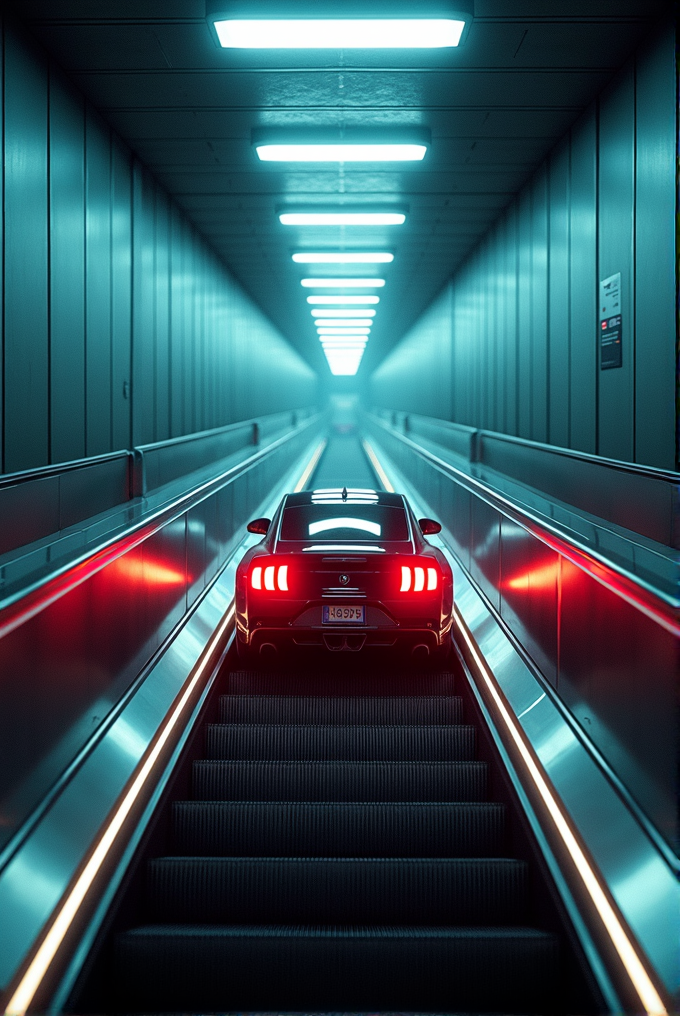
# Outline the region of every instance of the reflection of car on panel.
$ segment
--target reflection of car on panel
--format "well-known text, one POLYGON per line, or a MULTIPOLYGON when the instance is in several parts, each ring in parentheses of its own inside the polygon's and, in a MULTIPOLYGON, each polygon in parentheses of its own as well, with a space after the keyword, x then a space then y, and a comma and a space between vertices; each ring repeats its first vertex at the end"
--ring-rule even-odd
POLYGON ((452 620, 453 584, 452 571, 444 555, 422 537, 440 531, 440 525, 432 520, 417 521, 404 495, 361 489, 336 488, 290 494, 284 497, 272 521, 258 518, 248 526, 250 532, 265 534, 265 538, 245 555, 238 568, 236 583, 237 648, 242 657, 271 654, 286 647, 318 647, 333 651, 396 647, 412 652, 416 658, 446 653, 452 620))

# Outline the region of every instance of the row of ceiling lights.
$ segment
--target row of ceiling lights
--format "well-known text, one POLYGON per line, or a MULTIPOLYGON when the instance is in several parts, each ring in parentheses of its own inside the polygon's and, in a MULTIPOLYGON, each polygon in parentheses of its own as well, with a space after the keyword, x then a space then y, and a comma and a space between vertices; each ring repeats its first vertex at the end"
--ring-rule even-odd
MULTIPOLYGON (((335 19, 298 17, 282 19, 236 17, 237 11, 225 12, 220 2, 208 2, 208 18, 220 46, 227 49, 426 49, 458 46, 469 26, 472 11, 447 10, 447 17, 395 18, 369 17, 335 19)), ((356 375, 376 316, 375 306, 381 301, 378 295, 355 295, 352 290, 384 288, 384 278, 347 277, 343 278, 302 278, 302 288, 335 290, 333 295, 323 294, 306 297, 332 374, 356 375)), ((295 131, 285 136, 254 132, 253 144, 258 157, 262 162, 309 162, 318 163, 423 161, 430 143, 424 132, 390 130, 382 141, 361 131, 316 132, 314 137, 301 138, 295 131)), ((407 217, 403 210, 339 209, 289 209, 278 212, 282 226, 339 226, 354 227, 403 225, 407 217)), ((394 259, 392 251, 298 251, 291 256, 295 264, 344 265, 390 264, 394 259)))

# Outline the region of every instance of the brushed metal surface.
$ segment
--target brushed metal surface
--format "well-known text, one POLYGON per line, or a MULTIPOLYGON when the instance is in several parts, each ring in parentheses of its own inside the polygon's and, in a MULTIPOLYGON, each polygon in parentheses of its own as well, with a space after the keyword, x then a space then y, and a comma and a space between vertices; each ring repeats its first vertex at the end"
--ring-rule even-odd
POLYGON ((77 565, 83 576, 51 600, 49 570, 36 594, 37 610, 23 617, 21 598, 8 608, 17 611, 17 624, 0 637, 0 856, 31 811, 38 806, 66 768, 96 730, 233 551, 241 528, 306 447, 317 426, 311 417, 294 430, 257 450, 251 448, 247 458, 193 493, 184 491, 177 502, 163 505, 160 520, 140 539, 134 534, 146 521, 141 506, 128 531, 121 532, 115 558, 90 570, 87 557, 77 565))
MULTIPOLYGON (((70 746, 72 759, 80 747, 83 752, 50 801, 49 807, 36 814, 5 851, 0 863, 0 991, 7 986, 90 849, 102 825, 159 728, 198 659, 233 601, 236 568, 242 555, 260 538, 240 532, 238 541, 220 560, 221 570, 198 603, 129 692, 110 708, 95 732, 83 728, 70 746)), ((97 601, 110 610, 111 631, 105 614, 83 616, 79 630, 90 639, 90 647, 105 643, 104 659, 118 650, 123 654, 132 652, 135 641, 143 635, 155 648, 159 640, 153 603, 158 598, 166 611, 176 610, 176 602, 187 595, 190 576, 178 568, 187 548, 183 515, 163 533, 161 543, 144 543, 118 560, 116 574, 99 573, 105 586, 95 592, 83 583, 85 602, 97 601), (127 624, 132 632, 123 647, 117 647, 127 624), (117 624, 115 610, 123 611, 125 625, 117 624), (135 585, 142 591, 139 597, 134 596, 135 585)), ((309 434, 303 429, 295 441, 283 446, 277 470, 266 457, 259 464, 267 474, 267 493, 250 509, 271 516, 284 492, 292 488, 310 457, 309 434)), ((63 682, 53 681, 52 693, 46 685, 45 700, 53 707, 64 690, 63 682)), ((52 781, 64 769, 68 752, 59 761, 52 759, 52 781)), ((79 706, 66 695, 63 710, 77 716, 79 706)), ((75 633, 63 628, 63 641, 68 643, 75 633)), ((48 629, 54 637, 56 623, 48 629)))
MULTIPOLYGON (((495 509, 482 500, 486 488, 450 465, 451 481, 470 486, 473 519, 470 575, 548 681, 555 685, 571 716, 616 775, 671 852, 679 852, 676 771, 680 734, 676 702, 680 655, 677 604, 663 593, 656 593, 643 582, 623 584, 621 572, 601 554, 598 560, 575 556, 566 535, 552 541, 524 508, 519 510, 508 500, 497 500, 495 509), (492 510, 502 522, 503 541, 496 549, 492 510), (475 529, 475 512, 492 530, 485 546, 480 537, 485 531, 481 520, 475 529), (493 576, 497 561, 499 565, 493 590, 493 576)), ((376 443, 383 442, 424 501, 430 488, 421 479, 424 468, 432 472, 446 470, 446 461, 382 424, 376 431, 376 443)), ((451 503, 444 499, 431 507, 447 528, 456 528, 451 503)), ((485 495, 494 501, 492 490, 485 495)))
MULTIPOLYGON (((448 556, 453 569, 456 611, 494 676, 510 708, 536 754, 564 810, 588 852, 626 922, 670 996, 676 996, 680 986, 680 968, 677 945, 680 940, 680 890, 676 862, 661 838, 627 791, 625 781, 630 771, 616 772, 590 731, 585 730, 554 688, 529 664, 455 555, 443 511, 438 514, 445 527, 440 537, 431 538, 448 556)), ((556 885, 568 911, 575 917, 575 928, 606 998, 616 1001, 607 972, 608 957, 594 955, 595 943, 580 923, 579 906, 572 890, 555 868, 556 885)), ((394 446, 402 458, 398 466, 376 437, 371 437, 375 449, 392 482, 407 494, 416 513, 437 515, 434 505, 429 504, 410 480, 399 445, 394 446)), ((570 638, 583 640, 583 659, 586 663, 592 644, 577 630, 570 638)), ((665 717, 666 731, 676 730, 674 714, 665 717)), ((613 595, 600 585, 601 604, 613 595)), ((640 653, 650 644, 641 642, 640 653)), ((665 760, 672 772, 671 758, 665 760)))
POLYGON ((561 557, 550 548, 540 543, 513 520, 501 516, 500 614, 550 683, 556 686, 558 665, 557 646, 557 607, 561 557))

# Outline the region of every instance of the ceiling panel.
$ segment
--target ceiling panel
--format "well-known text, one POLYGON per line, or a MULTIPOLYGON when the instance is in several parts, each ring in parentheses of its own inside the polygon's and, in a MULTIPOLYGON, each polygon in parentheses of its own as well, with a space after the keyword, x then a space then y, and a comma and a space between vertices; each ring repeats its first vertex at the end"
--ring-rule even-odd
POLYGON ((466 257, 546 155, 617 70, 668 5, 658 0, 476 0, 476 18, 460 50, 422 52, 226 52, 216 47, 204 19, 204 0, 21 0, 16 12, 174 197, 253 298, 306 357, 318 367, 319 351, 300 279, 304 274, 331 275, 327 268, 294 265, 290 254, 296 249, 389 249, 395 252, 395 263, 384 267, 385 286, 363 370, 370 369, 397 342, 466 257), (427 127, 433 143, 423 163, 409 166, 284 166, 259 163, 250 145, 253 128, 427 127), (279 224, 276 209, 294 204, 383 206, 398 205, 409 209, 406 226, 390 229, 289 228, 279 224))

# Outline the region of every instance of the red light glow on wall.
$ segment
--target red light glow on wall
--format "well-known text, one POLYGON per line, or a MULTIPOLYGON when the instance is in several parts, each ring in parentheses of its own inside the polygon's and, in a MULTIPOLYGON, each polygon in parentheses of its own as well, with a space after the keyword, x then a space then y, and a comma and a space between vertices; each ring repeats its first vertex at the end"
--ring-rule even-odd
POLYGON ((537 591, 554 589, 557 583, 559 571, 559 559, 546 565, 542 565, 516 575, 504 583, 507 589, 522 592, 537 591))
POLYGON ((184 585, 186 578, 185 574, 161 562, 142 558, 136 555, 124 555, 116 560, 110 567, 110 572, 128 582, 160 587, 179 586, 184 585))

